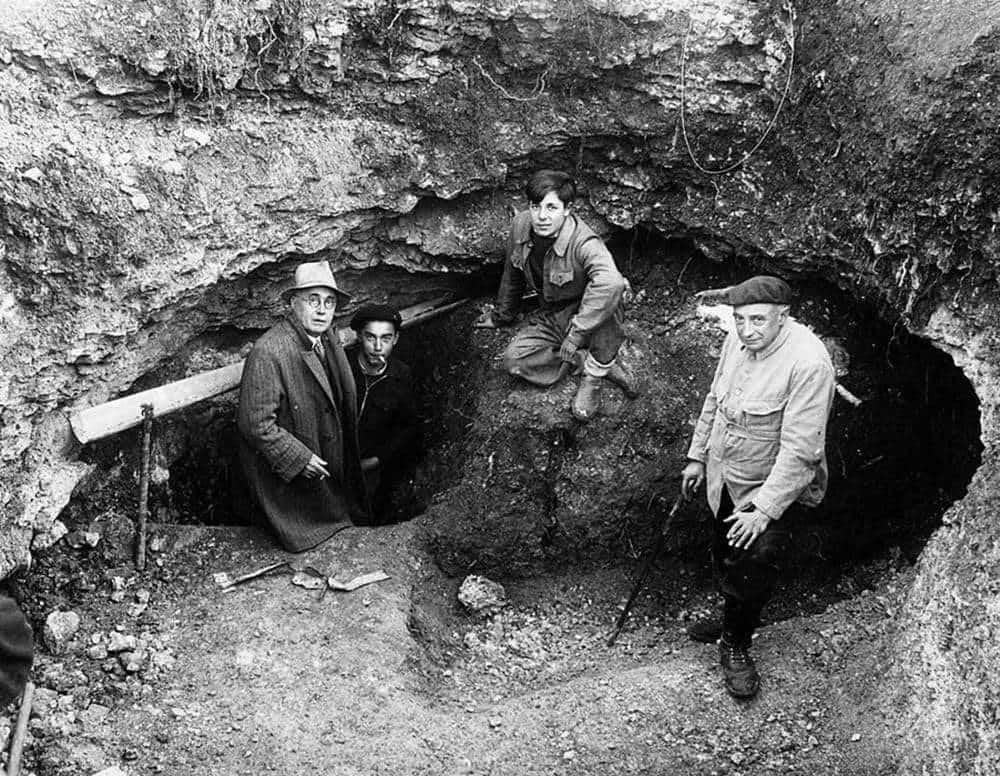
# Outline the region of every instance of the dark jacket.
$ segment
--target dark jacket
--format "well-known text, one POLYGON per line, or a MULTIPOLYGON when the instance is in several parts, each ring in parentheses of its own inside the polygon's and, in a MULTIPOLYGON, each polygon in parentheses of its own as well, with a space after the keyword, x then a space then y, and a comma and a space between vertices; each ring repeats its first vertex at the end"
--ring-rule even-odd
POLYGON ((241 381, 238 415, 241 463, 253 498, 287 550, 297 552, 312 548, 352 522, 368 523, 369 513, 362 477, 357 439, 357 394, 346 355, 330 330, 323 337, 328 367, 324 368, 306 333, 290 316, 270 329, 256 342, 246 362, 241 381), (300 474, 314 453, 326 461, 331 478, 307 479, 300 474))
POLYGON ((572 215, 567 216, 552 247, 545 256, 543 267, 543 288, 535 288, 528 263, 531 246, 531 223, 529 210, 515 216, 508 236, 505 265, 499 291, 495 317, 499 323, 511 323, 518 313, 522 296, 527 288, 538 291, 545 303, 567 303, 579 300, 578 310, 570 322, 570 332, 585 336, 596 329, 613 315, 621 303, 625 282, 602 240, 583 222, 572 215))
POLYGON ((408 454, 412 452, 418 433, 417 416, 411 371, 408 365, 396 358, 390 358, 385 372, 369 382, 366 392, 366 378, 358 362, 358 354, 351 354, 350 362, 358 392, 359 439, 362 458, 378 457, 382 475, 392 477, 399 466, 404 464, 408 454))

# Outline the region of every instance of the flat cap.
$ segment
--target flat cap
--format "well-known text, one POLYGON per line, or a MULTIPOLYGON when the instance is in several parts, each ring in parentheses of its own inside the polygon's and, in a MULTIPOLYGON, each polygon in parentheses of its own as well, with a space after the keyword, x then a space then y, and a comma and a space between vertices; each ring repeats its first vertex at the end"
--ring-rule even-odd
POLYGON ((792 300, 792 292, 790 286, 778 277, 762 275, 752 277, 736 285, 729 287, 726 296, 726 301, 734 307, 747 304, 766 303, 784 305, 790 304, 792 300))
POLYGON ((351 319, 350 327, 357 332, 361 331, 367 323, 374 321, 382 321, 392 323, 397 331, 401 328, 402 320, 399 312, 392 306, 381 304, 368 304, 359 308, 351 319))

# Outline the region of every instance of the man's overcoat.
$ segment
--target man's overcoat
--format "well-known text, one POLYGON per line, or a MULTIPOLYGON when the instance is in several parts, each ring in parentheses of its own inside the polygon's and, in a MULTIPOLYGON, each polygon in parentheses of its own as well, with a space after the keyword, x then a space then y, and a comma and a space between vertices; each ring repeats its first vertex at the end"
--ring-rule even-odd
POLYGON ((313 547, 354 522, 369 523, 369 512, 361 473, 357 426, 357 393, 345 352, 330 331, 321 336, 326 352, 325 366, 302 327, 290 316, 269 329, 255 344, 246 362, 241 381, 238 415, 240 438, 240 460, 253 498, 287 551, 299 552, 313 547), (330 478, 308 479, 300 474, 314 453, 325 460, 330 478))

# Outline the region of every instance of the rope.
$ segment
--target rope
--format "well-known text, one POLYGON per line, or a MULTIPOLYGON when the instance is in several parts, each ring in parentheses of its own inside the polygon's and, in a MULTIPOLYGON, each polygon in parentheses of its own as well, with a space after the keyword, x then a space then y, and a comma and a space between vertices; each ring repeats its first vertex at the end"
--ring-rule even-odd
POLYGON ((741 159, 734 163, 719 169, 707 169, 695 157, 688 138, 685 115, 686 99, 686 67, 688 40, 693 27, 693 18, 689 18, 689 24, 683 42, 681 68, 681 104, 680 115, 682 135, 687 152, 694 166, 703 173, 710 175, 719 175, 731 172, 746 163, 762 145, 775 125, 790 89, 795 57, 794 9, 791 0, 787 0, 785 8, 789 18, 788 27, 788 39, 790 50, 786 83, 775 112, 758 141, 741 159))

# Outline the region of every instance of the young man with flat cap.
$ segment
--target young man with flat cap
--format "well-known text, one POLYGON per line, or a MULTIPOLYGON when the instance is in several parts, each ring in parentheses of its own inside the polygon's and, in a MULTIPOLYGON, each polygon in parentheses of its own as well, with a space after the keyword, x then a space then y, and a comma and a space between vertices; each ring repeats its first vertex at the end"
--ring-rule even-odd
POLYGON ((286 315, 256 342, 244 366, 240 389, 238 417, 240 459, 253 500, 285 549, 295 553, 312 548, 352 523, 370 523, 357 439, 357 393, 347 357, 331 328, 337 303, 351 298, 339 289, 327 262, 308 262, 297 267, 293 285, 282 294, 288 305, 286 315))
POLYGON ((748 650, 761 613, 782 573, 781 562, 789 553, 790 529, 800 508, 817 506, 824 497, 827 483, 825 436, 835 388, 834 370, 826 346, 807 328, 788 316, 793 292, 781 278, 758 275, 726 290, 723 300, 733 307, 735 331, 728 334, 687 454, 689 462, 682 472, 682 490, 687 497, 706 482, 708 503, 716 517, 712 559, 724 598, 723 623, 697 623, 688 630, 693 639, 718 642, 727 691, 739 698, 753 697, 759 689, 759 675, 748 650))
POLYGON ((418 432, 417 415, 411 371, 408 365, 392 354, 399 339, 402 321, 399 312, 389 305, 370 304, 359 308, 352 318, 350 326, 358 335, 359 345, 357 354, 349 360, 358 392, 359 436, 362 467, 376 523, 387 522, 388 497, 393 483, 413 454, 418 432))
POLYGON ((631 399, 638 395, 633 381, 617 361, 618 351, 625 339, 623 295, 626 283, 602 240, 571 212, 577 189, 569 174, 542 169, 531 176, 524 189, 530 208, 515 217, 508 236, 504 269, 495 312, 484 314, 474 325, 479 328, 494 328, 511 325, 517 317, 525 290, 536 291, 542 300, 539 310, 531 316, 529 324, 518 331, 504 353, 506 371, 538 386, 552 386, 570 370, 582 370, 582 378, 572 404, 572 413, 579 421, 590 421, 600 410, 602 383, 606 380, 621 387, 631 399))

